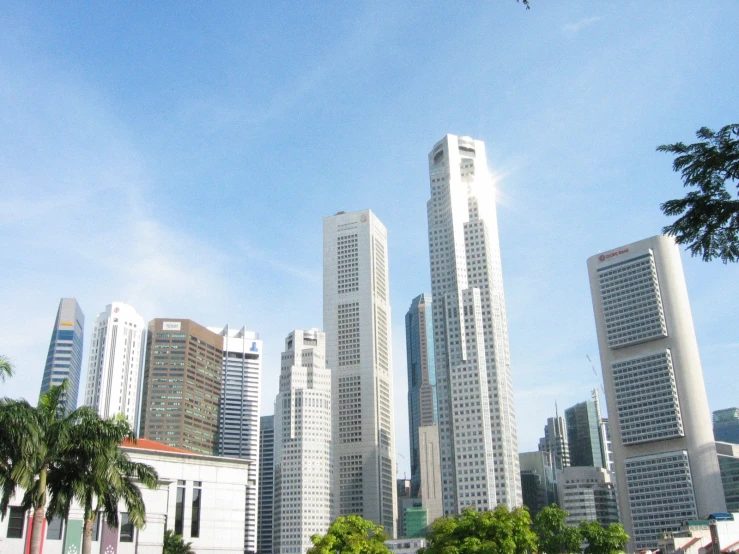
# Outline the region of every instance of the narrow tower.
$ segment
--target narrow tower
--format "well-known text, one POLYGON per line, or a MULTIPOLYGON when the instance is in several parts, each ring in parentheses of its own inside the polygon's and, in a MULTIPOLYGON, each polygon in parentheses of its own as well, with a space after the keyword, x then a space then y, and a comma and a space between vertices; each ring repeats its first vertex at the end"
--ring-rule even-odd
POLYGON ((52 334, 40 391, 41 395, 51 387, 61 385, 66 379, 68 388, 63 394, 62 400, 66 413, 73 411, 77 406, 83 351, 84 325, 84 315, 75 298, 61 298, 52 334))
POLYGON ((445 514, 455 514, 466 508, 489 510, 500 504, 514 507, 522 504, 515 413, 495 200, 494 184, 488 170, 484 142, 448 134, 435 145, 428 157, 431 197, 427 203, 433 308, 434 340, 444 506, 445 514))
POLYGON ((106 418, 122 413, 134 429, 138 429, 138 407, 140 380, 142 371, 146 328, 143 318, 129 305, 119 302, 112 302, 96 319, 91 338, 85 404, 91 406, 101 417, 106 418))
POLYGON ((588 258, 588 266, 610 424, 621 518, 631 539, 629 550, 656 548, 658 533, 677 531, 684 521, 726 511, 706 392, 679 249, 671 237, 655 236, 588 258))
POLYGON ((380 220, 368 209, 350 213, 340 212, 324 219, 323 233, 324 247, 324 323, 327 345, 327 364, 332 370, 334 472, 335 516, 356 514, 383 526, 387 534, 394 538, 396 521, 395 458, 392 386, 391 321, 388 276, 387 232, 380 220))
POLYGON ((326 534, 331 522, 331 370, 326 367, 325 346, 325 334, 317 329, 292 331, 286 338, 280 378, 280 391, 275 401, 274 436, 274 485, 273 550, 275 554, 302 554, 312 547, 311 537, 316 534, 326 534))

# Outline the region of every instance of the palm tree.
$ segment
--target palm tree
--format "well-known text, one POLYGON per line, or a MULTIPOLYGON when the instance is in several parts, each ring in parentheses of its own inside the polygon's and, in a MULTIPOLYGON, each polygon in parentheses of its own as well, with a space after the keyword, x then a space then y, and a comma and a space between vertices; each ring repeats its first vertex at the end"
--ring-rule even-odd
POLYGON ((95 516, 99 512, 109 526, 118 527, 118 502, 123 502, 128 513, 129 520, 138 530, 146 524, 145 508, 140 489, 134 481, 138 481, 150 488, 156 488, 158 481, 157 472, 149 465, 131 461, 126 453, 121 450, 120 446, 124 439, 135 439, 134 435, 125 417, 119 416, 104 421, 95 414, 94 418, 83 417, 78 420, 70 431, 70 446, 55 464, 48 480, 50 499, 47 518, 57 515, 63 518, 68 518, 71 503, 74 499, 83 507, 84 513, 82 554, 90 554, 92 545, 92 534, 95 516))
POLYGON ((79 417, 79 409, 65 417, 61 401, 62 394, 66 388, 64 384, 51 388, 40 396, 38 406, 34 408, 24 400, 18 401, 3 399, 0 403, 0 448, 2 452, 0 459, 0 513, 6 514, 10 499, 15 493, 17 486, 26 490, 22 502, 22 508, 33 508, 33 523, 31 533, 30 554, 38 554, 40 549, 42 528, 47 496, 47 477, 51 466, 68 444, 69 433, 73 420, 79 417))
POLYGON ((0 354, 0 381, 4 381, 8 377, 12 377, 14 371, 14 367, 12 363, 8 357, 0 354))
POLYGON ((196 554, 192 549, 192 542, 185 542, 182 536, 177 534, 172 530, 166 530, 164 536, 164 543, 163 554, 196 554))

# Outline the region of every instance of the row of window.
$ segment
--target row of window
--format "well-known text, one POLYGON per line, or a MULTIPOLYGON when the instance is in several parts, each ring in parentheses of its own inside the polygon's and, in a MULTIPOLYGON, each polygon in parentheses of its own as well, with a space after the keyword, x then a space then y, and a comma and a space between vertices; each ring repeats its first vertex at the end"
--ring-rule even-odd
MULTIPOLYGON (((24 534, 24 530, 26 518, 26 513, 21 507, 11 506, 9 509, 7 534, 7 538, 12 539, 22 539, 24 534)), ((121 512, 119 520, 119 542, 133 542, 134 538, 134 526, 130 521, 127 512, 121 512)), ((60 518, 54 518, 48 523, 46 535, 46 540, 62 540, 63 534, 64 521, 60 518)), ((99 512, 94 519, 92 535, 92 541, 99 541, 101 519, 99 512)))

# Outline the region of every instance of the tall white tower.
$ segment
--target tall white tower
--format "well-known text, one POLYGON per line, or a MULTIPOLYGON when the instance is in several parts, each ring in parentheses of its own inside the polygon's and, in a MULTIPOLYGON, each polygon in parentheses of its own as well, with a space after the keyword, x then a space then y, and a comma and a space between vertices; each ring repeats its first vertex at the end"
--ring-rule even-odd
POLYGON ((280 390, 275 402, 274 485, 273 550, 274 554, 302 554, 312 547, 311 537, 316 534, 325 534, 330 526, 332 513, 331 496, 331 370, 326 367, 325 346, 325 334, 317 329, 292 331, 287 337, 281 363, 280 390))
POLYGON ((94 324, 90 346, 85 403, 95 409, 101 417, 106 418, 123 413, 132 426, 138 431, 138 409, 140 382, 144 359, 146 326, 142 317, 129 305, 119 302, 114 302, 107 306, 105 311, 99 314, 94 324))
POLYGON ((517 438, 510 359, 497 223, 494 183, 488 170, 484 142, 448 134, 435 145, 429 155, 431 197, 427 204, 433 304, 434 340, 443 493, 445 514, 457 514, 464 508, 493 509, 498 503, 513 507, 522 504, 517 438))
POLYGON ((258 517, 259 438, 262 356, 262 342, 256 332, 248 331, 244 327, 238 328, 224 327, 209 327, 208 329, 224 337, 223 350, 223 365, 221 395, 219 403, 217 452, 221 456, 244 458, 251 460, 246 498, 245 553, 257 552, 258 517))
POLYGON ((395 537, 396 513, 395 458, 392 384, 392 365, 387 242, 387 232, 380 220, 368 209, 350 213, 340 212, 333 216, 324 218, 323 236, 324 242, 324 322, 327 344, 327 363, 332 371, 334 468, 334 490, 335 516, 356 514, 383 526, 388 535, 395 537))
POLYGON ((706 392, 679 249, 671 237, 655 236, 588 258, 588 266, 608 410, 621 517, 631 541, 629 550, 657 547, 657 533, 678 530, 684 521, 726 511, 706 392))

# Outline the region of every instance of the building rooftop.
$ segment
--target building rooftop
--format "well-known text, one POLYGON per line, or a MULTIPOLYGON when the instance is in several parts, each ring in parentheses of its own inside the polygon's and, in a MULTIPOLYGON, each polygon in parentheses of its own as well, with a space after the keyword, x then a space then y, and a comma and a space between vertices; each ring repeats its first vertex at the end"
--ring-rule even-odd
POLYGON ((197 454, 196 452, 182 448, 174 447, 161 443, 147 439, 139 438, 134 441, 129 439, 124 440, 122 446, 130 448, 164 452, 170 452, 192 454, 197 454))

